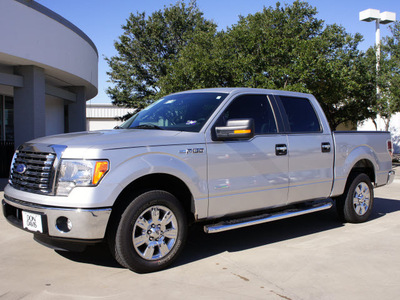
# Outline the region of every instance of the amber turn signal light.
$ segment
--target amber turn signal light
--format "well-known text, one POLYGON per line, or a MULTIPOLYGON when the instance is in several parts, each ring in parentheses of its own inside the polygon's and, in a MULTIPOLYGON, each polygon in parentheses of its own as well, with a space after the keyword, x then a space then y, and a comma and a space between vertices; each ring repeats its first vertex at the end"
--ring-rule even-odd
POLYGON ((97 185, 99 182, 108 171, 109 169, 109 162, 107 161, 97 161, 96 163, 94 172, 92 182, 93 185, 97 185))

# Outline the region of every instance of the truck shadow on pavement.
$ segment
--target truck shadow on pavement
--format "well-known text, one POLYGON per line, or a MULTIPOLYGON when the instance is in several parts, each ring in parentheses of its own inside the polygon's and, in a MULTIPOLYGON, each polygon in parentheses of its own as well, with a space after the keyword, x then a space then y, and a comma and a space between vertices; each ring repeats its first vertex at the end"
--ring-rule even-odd
MULTIPOLYGON (((316 213, 258 225, 215 234, 205 234, 202 226, 197 224, 190 228, 187 243, 181 255, 171 268, 177 267, 225 252, 236 252, 297 238, 335 229, 345 225, 338 220, 335 206, 329 210, 316 213)), ((58 254, 70 260, 81 263, 91 264, 115 268, 122 268, 112 257, 106 245, 99 245, 90 247, 81 253, 57 251, 58 254)), ((381 198, 375 198, 374 209, 368 222, 372 222, 388 214, 400 211, 400 200, 396 200, 381 198)))

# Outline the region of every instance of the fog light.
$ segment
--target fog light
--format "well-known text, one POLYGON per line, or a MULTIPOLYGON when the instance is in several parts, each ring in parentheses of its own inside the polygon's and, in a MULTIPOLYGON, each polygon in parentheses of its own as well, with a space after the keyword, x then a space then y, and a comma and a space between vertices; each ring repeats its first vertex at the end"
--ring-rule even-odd
POLYGON ((56 227, 60 232, 67 233, 72 230, 72 221, 65 217, 59 217, 56 221, 56 227))

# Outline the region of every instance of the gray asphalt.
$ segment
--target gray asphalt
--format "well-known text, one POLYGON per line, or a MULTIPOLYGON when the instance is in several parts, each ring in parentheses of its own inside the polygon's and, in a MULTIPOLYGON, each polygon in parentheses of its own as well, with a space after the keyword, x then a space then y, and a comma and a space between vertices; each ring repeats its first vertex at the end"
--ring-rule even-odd
POLYGON ((398 299, 400 295, 400 178, 398 174, 393 185, 375 189, 375 206, 370 221, 362 224, 343 224, 338 221, 334 209, 313 214, 223 233, 206 236, 199 227, 192 228, 187 245, 182 256, 170 269, 156 273, 140 275, 119 267, 103 247, 92 248, 82 254, 57 252, 42 246, 32 240, 32 235, 15 228, 7 223, 2 215, 0 219, 0 299, 208 299, 375 299, 398 299))

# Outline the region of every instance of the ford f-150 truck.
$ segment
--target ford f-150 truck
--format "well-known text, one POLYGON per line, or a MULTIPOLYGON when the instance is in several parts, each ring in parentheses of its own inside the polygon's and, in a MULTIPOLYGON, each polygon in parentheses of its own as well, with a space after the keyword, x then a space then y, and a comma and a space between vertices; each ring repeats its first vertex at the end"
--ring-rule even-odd
POLYGON ((65 134, 35 139, 20 146, 15 153, 11 167, 9 182, 4 191, 3 212, 9 223, 32 233, 37 242, 60 249, 79 250, 83 245, 106 241, 117 261, 123 266, 137 272, 150 272, 165 268, 174 261, 183 248, 189 225, 200 221, 208 234, 328 209, 336 202, 338 214, 344 222, 364 222, 370 216, 374 200, 373 188, 390 183, 394 177, 391 162, 391 140, 389 132, 332 132, 317 100, 311 94, 244 88, 222 88, 181 92, 164 97, 138 113, 114 130, 65 134))

